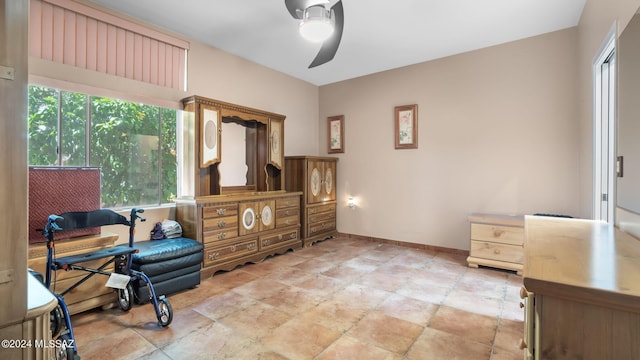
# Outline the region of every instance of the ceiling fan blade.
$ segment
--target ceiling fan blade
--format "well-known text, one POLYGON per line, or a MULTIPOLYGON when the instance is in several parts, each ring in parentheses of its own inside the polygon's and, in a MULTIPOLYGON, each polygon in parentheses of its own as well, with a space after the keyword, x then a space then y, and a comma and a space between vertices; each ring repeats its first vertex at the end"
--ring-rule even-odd
POLYGON ((285 0, 285 4, 290 14, 296 19, 302 19, 304 10, 307 6, 307 0, 285 0))
POLYGON ((321 65, 333 59, 336 53, 340 43, 343 31, 344 23, 344 15, 342 2, 341 0, 334 4, 331 9, 334 13, 335 24, 333 34, 328 39, 324 41, 316 57, 308 67, 311 68, 321 65))

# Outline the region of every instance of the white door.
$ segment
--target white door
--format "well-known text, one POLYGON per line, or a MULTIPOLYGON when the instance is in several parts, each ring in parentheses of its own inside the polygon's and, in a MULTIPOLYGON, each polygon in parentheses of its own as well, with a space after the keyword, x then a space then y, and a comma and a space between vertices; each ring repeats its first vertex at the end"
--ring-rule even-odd
POLYGON ((610 37, 594 62, 594 219, 610 222, 614 222, 615 193, 615 176, 616 172, 615 165, 615 37, 610 37))

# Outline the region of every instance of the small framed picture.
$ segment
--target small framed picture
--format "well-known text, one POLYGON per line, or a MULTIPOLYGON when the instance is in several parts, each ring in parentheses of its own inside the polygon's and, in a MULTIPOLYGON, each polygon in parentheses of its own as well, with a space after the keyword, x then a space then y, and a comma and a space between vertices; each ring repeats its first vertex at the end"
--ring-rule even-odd
POLYGON ((395 107, 395 149, 417 149, 418 145, 418 121, 417 104, 412 105, 398 106, 395 107))
POLYGON ((328 123, 328 153, 344 153, 344 118, 343 114, 338 116, 327 117, 328 123))

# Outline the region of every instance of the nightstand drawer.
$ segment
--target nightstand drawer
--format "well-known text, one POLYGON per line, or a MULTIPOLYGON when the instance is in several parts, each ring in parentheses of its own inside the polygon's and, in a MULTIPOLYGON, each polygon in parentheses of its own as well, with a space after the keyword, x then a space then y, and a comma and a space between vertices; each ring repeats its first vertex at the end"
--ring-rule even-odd
POLYGON ((500 225, 480 224, 475 224, 471 224, 471 239, 505 244, 518 245, 523 245, 524 241, 524 229, 521 227, 516 227, 500 225))
POLYGON ((490 242, 471 240, 471 247, 470 256, 478 258, 509 262, 518 264, 522 264, 524 256, 523 247, 520 245, 512 245, 490 242))

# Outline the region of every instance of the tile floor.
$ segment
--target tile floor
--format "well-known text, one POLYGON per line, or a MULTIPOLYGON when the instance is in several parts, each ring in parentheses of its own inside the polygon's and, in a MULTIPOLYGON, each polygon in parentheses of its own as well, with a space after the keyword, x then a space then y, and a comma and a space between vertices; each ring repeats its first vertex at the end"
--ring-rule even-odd
POLYGON ((463 256, 344 238, 336 238, 318 243, 312 247, 270 258, 258 264, 250 264, 214 276, 202 282, 198 288, 169 296, 175 316, 168 328, 157 326, 152 304, 138 305, 126 313, 118 309, 95 310, 76 315, 72 318, 80 356, 84 359, 408 359, 523 359, 518 347, 523 331, 523 310, 519 308, 521 278, 513 273, 498 270, 468 268, 463 256))

